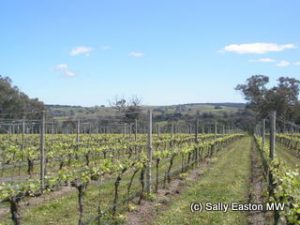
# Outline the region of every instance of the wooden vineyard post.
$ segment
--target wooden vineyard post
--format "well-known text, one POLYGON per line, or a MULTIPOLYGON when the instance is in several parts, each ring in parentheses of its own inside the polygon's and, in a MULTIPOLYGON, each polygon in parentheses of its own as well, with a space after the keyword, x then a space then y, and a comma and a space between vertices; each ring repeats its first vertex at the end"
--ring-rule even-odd
POLYGON ((199 119, 197 118, 195 122, 195 143, 198 143, 198 129, 199 119))
POLYGON ((129 122, 128 127, 129 125, 129 136, 131 139, 132 132, 133 124, 129 122))
MULTIPOLYGON (((275 149, 276 147, 276 111, 272 111, 270 114, 270 149, 269 156, 271 161, 273 161, 276 153, 275 149)), ((274 192, 275 186, 277 184, 273 184, 273 176, 271 171, 269 171, 269 192, 270 196, 274 196, 274 192)), ((274 224, 278 225, 277 224, 279 223, 280 216, 278 211, 276 209, 274 212, 274 224)))
POLYGON ((265 141, 265 119, 263 119, 262 122, 262 128, 261 132, 262 140, 262 148, 264 151, 265 141))
POLYGON ((22 152, 24 150, 24 146, 25 136, 25 131, 26 133, 25 128, 26 130, 25 122, 25 118, 23 118, 22 123, 22 147, 21 145, 22 152))
POLYGON ((45 147, 45 111, 43 111, 42 114, 42 116, 40 124, 40 186, 41 192, 43 192, 45 185, 44 181, 45 175, 45 151, 44 153, 45 147))
POLYGON ((15 134, 15 124, 13 120, 12 123, 12 134, 15 134))
POLYGON ((148 112, 149 116, 149 120, 148 133, 148 146, 147 163, 146 180, 146 191, 148 194, 151 193, 152 189, 151 175, 152 159, 152 111, 150 108, 148 112))
POLYGON ((137 119, 135 119, 135 127, 134 132, 135 130, 135 136, 134 137, 136 142, 137 140, 137 127, 138 127, 137 123, 137 119))
POLYGON ((272 111, 270 117, 270 126, 271 124, 270 129, 270 149, 269 156, 272 161, 274 159, 275 151, 276 132, 276 111, 272 111))
MULTIPOLYGON (((78 154, 80 142, 80 121, 78 118, 77 123, 77 128, 76 137, 76 141, 77 143, 75 157, 77 161, 78 158, 78 154)), ((69 162, 71 162, 71 157, 69 157, 69 162)))
POLYGON ((18 135, 20 131, 19 127, 19 123, 17 123, 17 133, 18 135))
MULTIPOLYGON (((197 116, 195 123, 195 143, 198 144, 199 142, 198 137, 199 123, 199 119, 197 116)), ((198 148, 199 147, 195 148, 195 160, 194 164, 195 166, 198 160, 198 148)), ((183 162, 183 159, 182 160, 183 162)))
POLYGON ((78 120, 77 123, 77 137, 76 135, 77 146, 79 146, 80 138, 79 133, 80 135, 80 120, 78 120))
POLYGON ((52 122, 51 125, 51 133, 54 134, 54 122, 52 122))
POLYGON ((215 138, 217 137, 218 129, 218 125, 216 120, 214 126, 215 138))
POLYGON ((158 123, 157 126, 157 136, 160 137, 160 127, 158 123))
MULTIPOLYGON (((274 116, 276 115, 274 111, 273 110, 270 114, 270 134, 269 141, 270 139, 269 153, 269 157, 271 160, 272 161, 274 157, 274 148, 275 146, 273 141, 275 141, 275 135, 274 137, 275 130, 274 121, 276 121, 274 116)), ((269 196, 273 196, 274 192, 273 179, 272 173, 268 167, 268 178, 269 178, 268 182, 269 196)), ((276 212, 275 213, 276 215, 276 212)))
POLYGON ((123 129, 123 136, 125 137, 127 132, 126 125, 125 121, 123 125, 124 126, 123 129))

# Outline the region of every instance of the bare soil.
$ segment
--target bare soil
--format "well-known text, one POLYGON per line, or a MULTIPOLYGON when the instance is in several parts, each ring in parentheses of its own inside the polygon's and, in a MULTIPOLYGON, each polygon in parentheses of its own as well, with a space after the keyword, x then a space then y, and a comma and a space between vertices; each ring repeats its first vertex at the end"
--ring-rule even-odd
MULTIPOLYGON (((170 201, 182 192, 188 187, 187 183, 194 180, 198 179, 204 172, 208 167, 210 163, 208 158, 208 160, 201 162, 195 169, 191 170, 185 178, 176 178, 172 179, 165 189, 161 188, 157 192, 153 201, 142 201, 140 205, 137 206, 136 210, 127 213, 127 218, 126 225, 137 225, 148 224, 146 225, 152 224, 157 214, 157 212, 166 209, 170 201)), ((138 202, 135 199, 134 202, 138 202)))
MULTIPOLYGON (((249 203, 264 203, 267 201, 267 197, 263 194, 266 190, 266 185, 264 177, 264 170, 261 156, 256 147, 253 141, 252 140, 251 153, 251 179, 249 197, 249 203)), ((271 224, 272 218, 272 213, 268 212, 260 211, 251 211, 250 210, 248 220, 249 218, 249 224, 258 225, 266 225, 271 224)))

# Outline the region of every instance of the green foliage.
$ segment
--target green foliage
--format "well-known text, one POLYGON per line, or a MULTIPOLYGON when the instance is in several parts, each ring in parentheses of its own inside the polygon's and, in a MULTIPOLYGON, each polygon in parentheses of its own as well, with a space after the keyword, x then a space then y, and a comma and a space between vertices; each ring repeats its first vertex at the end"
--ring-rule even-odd
POLYGON ((2 183, 0 186, 0 200, 3 201, 10 201, 8 200, 18 197, 16 198, 21 198, 25 196, 34 196, 37 192, 39 189, 39 182, 38 182, 35 180, 27 180, 27 181, 20 183, 9 183, 11 182, 2 183))
MULTIPOLYGON (((268 160, 268 166, 273 178, 273 185, 275 186, 274 190, 274 194, 269 198, 270 202, 280 202, 285 203, 286 206, 284 212, 280 213, 286 218, 289 224, 300 224, 300 180, 298 176, 298 171, 294 171, 289 169, 285 163, 278 159, 274 159, 273 161, 268 160)), ((265 159, 268 159, 268 149, 269 147, 267 143, 264 149, 259 148, 264 152, 265 159)), ((257 146, 261 147, 262 140, 258 137, 255 137, 256 142, 257 146)))
POLYGON ((241 84, 237 85, 236 89, 242 92, 248 102, 247 106, 257 113, 260 118, 265 118, 271 110, 275 110, 279 116, 282 116, 287 119, 290 119, 294 117, 295 112, 294 108, 299 104, 298 96, 299 96, 300 81, 296 79, 287 77, 280 77, 278 80, 278 85, 269 89, 265 86, 269 83, 269 77, 262 75, 254 75, 247 79, 246 84, 241 84))
POLYGON ((19 90, 16 86, 12 86, 12 82, 10 78, 6 77, 2 77, 0 74, 0 114, 2 114, 2 118, 21 118, 26 115, 26 118, 36 118, 44 108, 44 106, 42 102, 41 102, 37 99, 31 99, 24 93, 19 90), (25 114, 27 113, 31 113, 30 114, 25 114))
POLYGON ((287 168, 287 166, 278 160, 274 160, 270 165, 273 176, 275 188, 274 193, 274 201, 278 201, 282 202, 286 204, 285 215, 290 224, 300 224, 300 180, 298 177, 298 171, 293 171, 287 168))
MULTIPOLYGON (((118 134, 97 134, 81 135, 79 145, 76 143, 76 135, 46 135, 47 141, 46 146, 47 170, 47 175, 45 178, 45 189, 43 194, 40 189, 40 183, 38 177, 33 176, 35 179, 28 180, 24 182, 11 182, 0 184, 0 197, 2 201, 10 201, 10 199, 21 198, 27 196, 35 196, 44 194, 46 192, 55 191, 57 187, 69 184, 76 188, 82 193, 87 192, 87 187, 93 179, 94 181, 107 177, 113 178, 122 176, 122 182, 126 181, 125 177, 131 177, 134 171, 142 171, 147 163, 146 150, 147 148, 145 135, 138 135, 137 141, 133 141, 118 134), (91 154, 91 161, 88 166, 84 161, 84 157, 87 153, 91 154), (58 165, 63 162, 67 163, 58 169, 58 165), (105 152, 109 153, 105 159, 103 153, 105 152)), ((194 135, 188 134, 177 134, 172 137, 168 134, 162 135, 159 137, 154 137, 153 146, 154 144, 153 160, 158 158, 165 160, 161 168, 167 171, 167 164, 164 163, 171 157, 182 155, 187 156, 191 153, 195 153, 195 150, 206 152, 213 146, 217 148, 227 144, 231 141, 244 135, 241 134, 224 135, 210 135, 212 134, 199 135, 201 143, 195 143, 194 135)), ((39 135, 26 135, 26 145, 21 145, 21 141, 19 136, 9 135, 0 135, 0 155, 1 159, 6 159, 6 164, 1 166, 9 166, 18 163, 22 163, 29 159, 33 161, 39 159, 39 135)), ((136 190, 136 184, 132 184, 136 190)), ((121 189, 120 195, 124 193, 121 189)), ((125 183, 128 185, 129 181, 125 183)))

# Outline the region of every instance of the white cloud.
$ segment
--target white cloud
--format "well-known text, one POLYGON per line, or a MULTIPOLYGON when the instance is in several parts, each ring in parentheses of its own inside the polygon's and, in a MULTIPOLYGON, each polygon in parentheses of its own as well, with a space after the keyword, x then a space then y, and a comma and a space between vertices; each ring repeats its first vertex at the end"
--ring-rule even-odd
POLYGON ((290 65, 290 62, 285 60, 281 60, 277 65, 276 63, 276 66, 281 67, 286 67, 290 65))
POLYGON ((256 43, 234 44, 232 44, 228 45, 223 48, 223 51, 236 53, 239 54, 262 54, 270 52, 279 52, 288 49, 296 48, 297 47, 293 44, 287 44, 281 45, 274 43, 270 43, 258 42, 256 43))
POLYGON ((70 56, 76 56, 84 54, 84 55, 89 56, 89 55, 92 50, 92 48, 85 46, 76 46, 78 47, 74 47, 70 52, 70 56))
POLYGON ((134 57, 138 57, 136 58, 140 57, 143 57, 144 55, 144 53, 143 52, 139 52, 133 51, 129 53, 129 56, 134 57))
POLYGON ((55 70, 59 72, 68 77, 72 77, 76 76, 75 72, 74 72, 71 70, 70 70, 68 65, 66 64, 58 64, 57 66, 56 64, 55 70))
POLYGON ((275 62, 276 60, 272 58, 258 58, 260 59, 250 60, 252 62, 259 62, 266 63, 275 62))
POLYGON ((294 62, 294 65, 300 65, 300 61, 296 62, 294 62))

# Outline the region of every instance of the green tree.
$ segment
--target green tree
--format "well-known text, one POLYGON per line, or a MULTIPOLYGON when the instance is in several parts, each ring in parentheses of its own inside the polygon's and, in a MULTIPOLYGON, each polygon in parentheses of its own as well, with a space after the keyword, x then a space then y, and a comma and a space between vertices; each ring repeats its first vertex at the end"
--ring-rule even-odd
POLYGON ((271 110, 276 110, 279 117, 290 120, 295 118, 295 108, 299 103, 298 97, 299 95, 299 89, 300 81, 293 78, 285 77, 279 77, 277 86, 268 89, 266 86, 269 81, 269 77, 262 75, 255 75, 247 79, 246 84, 240 84, 234 89, 241 91, 248 102, 247 104, 247 108, 252 109, 256 114, 257 119, 261 118, 266 117, 271 110))
POLYGON ((8 77, 4 77, 0 75, 0 114, 2 118, 17 118, 19 119, 25 117, 29 119, 36 118, 40 116, 41 112, 44 108, 44 104, 37 99, 31 99, 24 93, 19 90, 18 87, 12 85, 12 80, 8 77))

